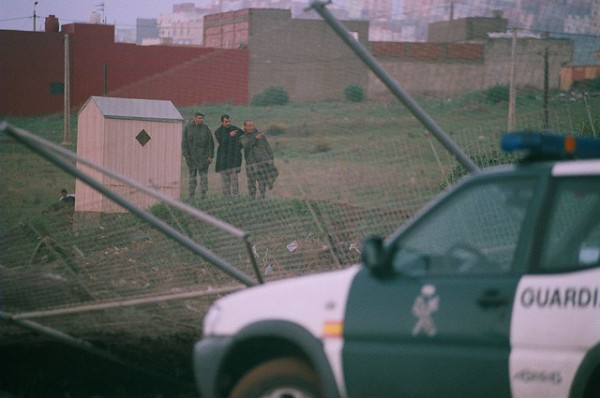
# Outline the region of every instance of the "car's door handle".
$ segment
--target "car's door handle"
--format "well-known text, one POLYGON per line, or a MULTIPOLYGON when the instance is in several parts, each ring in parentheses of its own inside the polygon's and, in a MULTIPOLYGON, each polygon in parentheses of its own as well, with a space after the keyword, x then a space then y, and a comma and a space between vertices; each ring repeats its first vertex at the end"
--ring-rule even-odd
POLYGON ((497 290, 492 289, 484 292, 482 296, 477 300, 478 305, 484 308, 495 308, 504 306, 508 304, 508 299, 504 296, 497 290))

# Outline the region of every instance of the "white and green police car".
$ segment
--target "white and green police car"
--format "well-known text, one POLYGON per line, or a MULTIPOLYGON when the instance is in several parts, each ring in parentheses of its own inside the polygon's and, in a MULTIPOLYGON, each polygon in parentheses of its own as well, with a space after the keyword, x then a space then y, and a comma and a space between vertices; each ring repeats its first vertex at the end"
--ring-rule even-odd
POLYGON ((528 151, 529 156, 519 164, 491 169, 467 177, 383 241, 374 237, 366 240, 362 250, 362 264, 339 271, 275 282, 224 297, 213 304, 204 321, 204 336, 194 348, 194 372, 202 397, 486 397, 600 397, 600 143, 594 140, 544 134, 525 133, 506 135, 502 144, 508 149, 528 151))

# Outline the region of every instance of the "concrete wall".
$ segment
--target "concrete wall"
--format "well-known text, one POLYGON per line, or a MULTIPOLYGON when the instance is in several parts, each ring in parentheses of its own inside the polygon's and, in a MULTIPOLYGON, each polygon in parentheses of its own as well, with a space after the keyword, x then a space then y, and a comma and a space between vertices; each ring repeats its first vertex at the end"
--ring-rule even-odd
MULTIPOLYGON (((236 11, 205 16, 205 45, 220 48, 249 48, 249 83, 248 90, 249 100, 271 85, 286 88, 292 102, 332 100, 340 100, 344 98, 344 89, 350 84, 358 84, 366 89, 367 81, 367 70, 324 21, 316 20, 292 19, 292 11, 281 9, 245 9, 236 11)), ((363 45, 368 46, 368 21, 349 21, 344 23, 356 36, 363 45)))
MULTIPOLYGON (((430 94, 440 96, 450 96, 472 91, 485 89, 497 85, 508 85, 510 81, 512 39, 491 39, 478 43, 372 43, 372 53, 405 90, 412 94, 430 94)), ((561 66, 571 61, 573 54, 573 44, 570 40, 554 39, 518 39, 516 50, 515 81, 518 87, 529 87, 541 90, 544 86, 544 52, 548 50, 549 88, 554 89, 559 88, 561 66)), ((392 99, 386 88, 371 74, 368 86, 368 98, 373 99, 392 99)))
POLYGON ((488 32, 505 32, 508 27, 508 20, 503 18, 470 17, 447 21, 433 22, 428 25, 428 42, 441 42, 445 43, 458 42, 472 40, 486 40, 488 32))
MULTIPOLYGON (((367 69, 324 21, 292 19, 290 10, 274 10, 252 9, 250 13, 250 30, 248 44, 250 52, 249 90, 250 98, 270 86, 282 86, 289 92, 291 102, 307 101, 340 100, 344 99, 344 88, 350 84, 358 84, 367 89, 367 69)), ((368 46, 368 22, 358 21, 349 21, 344 23, 351 32, 356 32, 358 39, 363 45, 368 46)))
MULTIPOLYGON (((372 53, 402 88, 412 94, 431 94, 443 96, 455 95, 464 92, 481 89, 484 83, 484 48, 482 44, 460 43, 411 43, 373 42, 372 47, 372 53)), ((373 99, 392 100, 392 95, 388 90, 374 75, 370 74, 370 78, 368 86, 368 98, 373 99)))
MULTIPOLYGON (((527 39, 517 39, 515 73, 515 80, 517 87, 531 87, 542 90, 544 86, 544 54, 547 48, 548 54, 548 63, 549 89, 557 89, 560 85, 560 70, 563 65, 573 60, 573 44, 570 40, 556 39, 547 39, 543 40, 527 38, 527 39)), ((499 85, 507 85, 510 80, 512 39, 494 39, 485 42, 485 67, 483 88, 499 85)))

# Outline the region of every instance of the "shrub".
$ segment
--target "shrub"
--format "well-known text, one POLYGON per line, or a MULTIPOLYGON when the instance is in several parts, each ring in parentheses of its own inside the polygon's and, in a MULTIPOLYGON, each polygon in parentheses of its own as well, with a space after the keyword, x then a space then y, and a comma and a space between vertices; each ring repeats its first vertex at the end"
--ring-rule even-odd
POLYGON ((350 84, 345 88, 344 93, 345 97, 348 101, 355 102, 362 102, 364 99, 364 91, 362 87, 360 85, 356 84, 350 84))
POLYGON ((509 87, 502 85, 497 85, 492 87, 491 87, 484 91, 486 102, 490 104, 495 104, 509 100, 509 87))
POLYGON ((573 90, 592 92, 600 92, 600 77, 596 77, 598 78, 591 79, 587 79, 582 81, 578 81, 574 82, 572 89, 573 90))
POLYGON ((254 96, 251 101, 251 105, 258 106, 283 105, 286 105, 289 101, 289 96, 285 88, 277 86, 270 86, 260 93, 254 96))
POLYGON ((330 145, 324 137, 318 137, 312 149, 313 154, 314 153, 322 153, 327 152, 331 150, 331 146, 330 145))

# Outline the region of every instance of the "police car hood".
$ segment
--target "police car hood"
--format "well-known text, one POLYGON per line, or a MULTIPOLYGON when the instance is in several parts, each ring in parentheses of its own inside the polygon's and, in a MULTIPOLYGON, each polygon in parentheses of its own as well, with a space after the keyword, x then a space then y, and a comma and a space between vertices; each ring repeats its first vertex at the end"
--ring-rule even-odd
POLYGON ((332 324, 343 321, 348 294, 352 280, 361 267, 353 266, 344 270, 329 272, 307 276, 276 281, 243 290, 220 299, 215 302, 205 317, 204 330, 204 335, 231 335, 236 333, 242 328, 257 322, 274 319, 292 322, 301 325, 315 336, 321 336, 326 324, 332 324))

